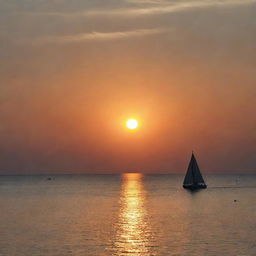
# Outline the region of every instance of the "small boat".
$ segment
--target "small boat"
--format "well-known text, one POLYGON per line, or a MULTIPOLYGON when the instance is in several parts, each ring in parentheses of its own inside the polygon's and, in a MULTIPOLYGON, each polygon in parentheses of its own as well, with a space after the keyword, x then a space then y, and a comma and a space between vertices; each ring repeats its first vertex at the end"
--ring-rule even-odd
POLYGON ((206 185, 202 176, 199 168, 195 157, 193 151, 192 154, 191 158, 183 184, 183 188, 188 189, 193 191, 194 190, 203 189, 207 188, 207 185, 206 185))

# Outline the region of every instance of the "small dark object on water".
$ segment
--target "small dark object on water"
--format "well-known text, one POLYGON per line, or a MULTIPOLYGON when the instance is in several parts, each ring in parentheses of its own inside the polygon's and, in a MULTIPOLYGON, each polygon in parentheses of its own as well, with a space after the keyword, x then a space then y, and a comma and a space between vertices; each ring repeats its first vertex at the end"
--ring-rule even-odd
POLYGON ((48 177, 47 180, 52 180, 52 178, 50 177, 48 177))
POLYGON ((237 202, 236 198, 234 201, 235 202, 237 202))

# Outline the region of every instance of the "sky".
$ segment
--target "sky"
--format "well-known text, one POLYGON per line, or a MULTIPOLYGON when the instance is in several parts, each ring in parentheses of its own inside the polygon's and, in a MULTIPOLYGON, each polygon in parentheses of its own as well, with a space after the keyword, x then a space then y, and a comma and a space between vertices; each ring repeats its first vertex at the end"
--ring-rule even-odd
POLYGON ((87 0, 0 0, 0 174, 84 173, 116 173, 135 171, 150 173, 185 173, 193 149, 203 173, 256 173, 256 16, 256 0, 87 0), (132 132, 124 127, 125 120, 131 117, 139 120, 139 128, 132 132))

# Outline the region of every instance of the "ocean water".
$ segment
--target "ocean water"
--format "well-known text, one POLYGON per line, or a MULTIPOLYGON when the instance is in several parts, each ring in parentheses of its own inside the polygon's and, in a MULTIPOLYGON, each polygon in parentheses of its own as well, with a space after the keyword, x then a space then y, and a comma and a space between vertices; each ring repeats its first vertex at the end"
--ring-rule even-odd
POLYGON ((68 255, 81 256, 132 256, 209 255, 251 256, 256 255, 256 175, 209 175, 205 177, 208 185, 208 189, 192 193, 181 188, 183 176, 179 175, 155 175, 125 174, 121 175, 62 175, 50 176, 53 180, 48 180, 48 176, 0 176, 0 256, 64 256, 68 255))

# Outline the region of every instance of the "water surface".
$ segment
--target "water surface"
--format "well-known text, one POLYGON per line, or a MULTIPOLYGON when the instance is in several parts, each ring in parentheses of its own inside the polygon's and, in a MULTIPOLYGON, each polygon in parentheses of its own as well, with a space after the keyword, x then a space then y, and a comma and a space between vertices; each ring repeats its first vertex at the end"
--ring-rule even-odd
POLYGON ((121 176, 117 175, 64 175, 50 176, 53 180, 47 180, 48 176, 0 176, 0 256, 21 256, 36 255, 63 256, 68 255, 99 256, 103 255, 126 256, 131 255, 140 256, 193 255, 256 255, 256 175, 209 175, 205 177, 210 188, 195 193, 191 193, 181 188, 183 177, 179 175, 154 175, 126 174, 121 176))

